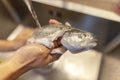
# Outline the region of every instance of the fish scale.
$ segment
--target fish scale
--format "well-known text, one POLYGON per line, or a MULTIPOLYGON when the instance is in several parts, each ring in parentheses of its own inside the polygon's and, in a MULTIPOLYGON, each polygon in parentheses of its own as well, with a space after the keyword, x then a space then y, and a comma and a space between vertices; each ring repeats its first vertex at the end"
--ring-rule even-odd
POLYGON ((42 44, 49 48, 53 48, 54 47, 54 43, 53 42, 59 38, 60 36, 61 38, 61 40, 59 42, 67 49, 73 53, 77 53, 82 51, 90 49, 96 46, 97 44, 96 40, 97 42, 97 40, 93 34, 89 32, 79 29, 73 27, 65 26, 67 25, 57 24, 54 24, 50 25, 46 25, 41 27, 43 28, 39 30, 33 34, 31 38, 28 39, 28 42, 32 42, 42 44))

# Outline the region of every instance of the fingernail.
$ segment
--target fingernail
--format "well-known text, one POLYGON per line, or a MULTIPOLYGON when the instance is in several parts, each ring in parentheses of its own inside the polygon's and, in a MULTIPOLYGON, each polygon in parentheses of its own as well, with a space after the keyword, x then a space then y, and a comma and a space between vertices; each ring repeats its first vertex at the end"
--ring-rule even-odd
POLYGON ((70 26, 72 25, 68 22, 65 22, 65 25, 70 26))

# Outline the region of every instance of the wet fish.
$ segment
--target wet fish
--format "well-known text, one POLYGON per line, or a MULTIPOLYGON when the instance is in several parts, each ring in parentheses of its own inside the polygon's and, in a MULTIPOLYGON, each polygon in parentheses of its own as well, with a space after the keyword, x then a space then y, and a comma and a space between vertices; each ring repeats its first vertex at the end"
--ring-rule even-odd
POLYGON ((34 33, 32 37, 28 39, 28 42, 37 43, 43 44, 44 45, 48 47, 48 48, 52 48, 56 45, 54 45, 54 41, 58 40, 60 38, 59 42, 61 42, 59 43, 65 47, 65 48, 74 53, 79 52, 90 49, 96 46, 97 44, 96 40, 97 42, 97 40, 93 34, 89 32, 79 29, 73 27, 60 24, 61 25, 55 24, 51 24, 53 25, 48 25, 41 27, 43 28, 34 33))

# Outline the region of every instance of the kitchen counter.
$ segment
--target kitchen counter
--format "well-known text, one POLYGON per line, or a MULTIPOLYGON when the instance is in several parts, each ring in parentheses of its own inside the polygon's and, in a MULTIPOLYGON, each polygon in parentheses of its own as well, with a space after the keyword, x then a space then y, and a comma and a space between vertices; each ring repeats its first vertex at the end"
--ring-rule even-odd
POLYGON ((53 6, 62 8, 67 9, 69 10, 78 12, 94 16, 110 20, 118 22, 120 22, 120 16, 116 13, 114 11, 115 6, 118 2, 118 0, 111 1, 111 2, 108 0, 101 0, 103 1, 95 0, 91 1, 87 0, 50 0, 52 1, 46 0, 31 0, 34 1, 46 4, 53 6), (111 3, 113 6, 110 6, 111 3), (101 4, 96 4, 99 3, 101 4))

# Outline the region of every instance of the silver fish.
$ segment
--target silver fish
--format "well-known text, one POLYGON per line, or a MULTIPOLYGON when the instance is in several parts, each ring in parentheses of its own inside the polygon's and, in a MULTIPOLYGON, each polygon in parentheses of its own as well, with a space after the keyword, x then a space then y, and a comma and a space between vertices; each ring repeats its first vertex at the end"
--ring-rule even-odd
POLYGON ((37 32, 34 33, 32 37, 28 39, 28 42, 37 43, 42 44, 48 47, 49 48, 53 48, 55 46, 53 42, 59 38, 61 38, 59 42, 67 49, 73 53, 75 53, 90 49, 96 46, 97 44, 96 42, 97 40, 93 34, 91 33, 80 29, 74 28, 73 27, 60 24, 61 25, 55 24, 51 24, 53 25, 47 25, 42 27, 42 29, 37 31, 37 32))

